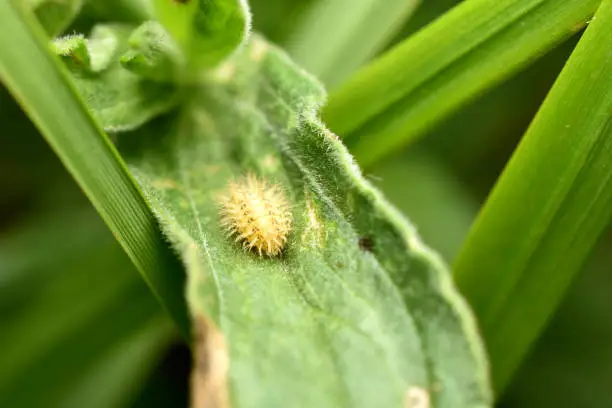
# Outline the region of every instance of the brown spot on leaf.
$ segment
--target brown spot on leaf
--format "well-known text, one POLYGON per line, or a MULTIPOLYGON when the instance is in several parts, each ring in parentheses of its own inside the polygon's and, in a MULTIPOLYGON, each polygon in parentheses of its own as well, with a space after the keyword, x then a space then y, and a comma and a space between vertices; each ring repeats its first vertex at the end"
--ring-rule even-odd
POLYGON ((368 252, 372 252, 374 248, 374 242, 372 238, 370 237, 361 237, 359 240, 359 247, 363 250, 368 252))
POLYGON ((194 318, 194 366, 191 381, 191 408, 229 408, 229 399, 227 387, 227 375, 229 367, 229 359, 224 337, 218 329, 205 317, 197 314, 194 318))

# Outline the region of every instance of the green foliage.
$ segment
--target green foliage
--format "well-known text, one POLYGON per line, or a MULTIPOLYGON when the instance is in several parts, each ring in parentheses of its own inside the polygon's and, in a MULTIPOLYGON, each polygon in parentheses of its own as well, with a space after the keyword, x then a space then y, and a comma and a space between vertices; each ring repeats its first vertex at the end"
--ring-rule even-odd
POLYGON ((192 0, 184 1, 162 0, 154 0, 157 17, 178 43, 188 57, 190 69, 195 73, 204 68, 214 67, 244 41, 250 28, 250 16, 246 2, 242 0, 192 0))
POLYGON ((157 37, 153 38, 149 35, 152 24, 147 23, 137 28, 127 25, 99 25, 94 28, 91 40, 73 36, 59 40, 60 46, 67 42, 69 46, 59 50, 56 40, 56 51, 70 62, 70 66, 79 68, 85 64, 81 63, 83 50, 89 50, 92 69, 73 69, 73 80, 96 118, 106 131, 116 131, 134 129, 157 115, 173 108, 178 102, 177 88, 170 83, 152 81, 168 78, 175 70, 176 64, 172 54, 173 50, 168 42, 171 39, 159 38, 161 34, 157 29, 157 37), (65 54, 67 48, 69 53, 65 54))
POLYGON ((91 60, 90 55, 84 35, 79 34, 77 35, 70 35, 54 40, 52 44, 53 51, 62 58, 63 61, 69 66, 74 69, 91 69, 91 60))
MULTIPOLYGON (((245 0, 88 0, 81 10, 80 1, 0 0, 0 77, 83 189, 162 304, 168 309, 187 339, 193 325, 192 405, 218 407, 330 406, 485 407, 492 405, 487 364, 474 320, 438 257, 422 243, 415 229, 366 181, 340 141, 318 118, 326 95, 321 86, 277 48, 257 35, 248 40, 251 16, 245 0), (258 196, 272 185, 284 193, 291 228, 286 242, 268 225, 278 215, 258 196), (223 219, 223 199, 249 174, 266 182, 245 192, 229 218, 223 219), (283 251, 276 255, 261 245, 244 250, 246 236, 258 235, 283 251), (51 34, 68 34, 49 43, 31 17, 35 16, 51 34), (102 129, 113 133, 114 146, 102 129)), ((437 136, 390 163, 378 159, 413 141, 466 102, 516 72, 586 26, 602 0, 469 0, 410 37, 390 39, 397 32, 412 33, 459 0, 428 2, 406 23, 419 1, 254 0, 255 26, 288 47, 293 56, 327 83, 340 85, 325 109, 324 121, 343 136, 361 164, 371 167, 391 199, 417 222, 423 236, 449 260, 455 255, 476 212, 474 191, 485 194, 530 112, 537 108, 542 94, 553 80, 555 69, 514 91, 515 81, 440 128, 437 136), (348 74, 387 47, 388 51, 343 84, 348 74)), ((456 263, 459 286, 477 312, 492 360, 496 392, 502 392, 611 216, 608 166, 611 96, 610 65, 612 1, 606 0, 541 110, 476 223, 456 263)), ((126 263, 87 220, 74 212, 69 220, 56 214, 56 225, 40 220, 29 233, 0 238, 0 331, 0 348, 7 357, 0 368, 0 406, 119 406, 127 404, 169 335, 167 325, 126 263), (56 229, 70 236, 53 252, 49 238, 56 229)), ((11 153, 27 150, 10 142, 0 153, 0 182, 10 180, 0 200, 0 228, 25 206, 11 202, 29 188, 20 185, 45 167, 35 155, 23 155, 33 166, 25 166, 11 153)), ((23 127, 12 127, 17 107, 0 106, 5 133, 22 135, 23 127)), ((165 395, 158 373, 140 404, 157 406, 155 395, 165 395)), ((61 193, 52 180, 34 195, 41 202, 61 193)))
POLYGON ((612 32, 608 29, 612 21, 612 2, 605 0, 578 45, 492 193, 473 228, 455 264, 456 278, 462 291, 469 299, 477 314, 493 365, 494 380, 498 390, 503 390, 529 347, 539 333, 612 215, 612 193, 610 168, 612 132, 610 113, 612 109, 612 32))
MULTIPOLYGON (((490 405, 485 357, 468 310, 450 285, 448 273, 438 259, 425 248, 412 228, 363 180, 339 140, 319 123, 316 113, 325 96, 318 84, 262 39, 256 38, 238 55, 189 85, 189 98, 184 100, 179 114, 168 115, 119 140, 130 165, 169 238, 180 253, 188 272, 187 298, 194 320, 196 358, 208 360, 204 373, 199 367, 194 374, 193 399, 210 398, 221 404, 229 398, 227 388, 231 387, 233 405, 273 406, 292 397, 297 407, 309 400, 316 406, 341 406, 402 405, 409 399, 430 400, 440 406, 486 407, 490 405), (230 178, 254 172, 288 191, 294 227, 282 259, 261 259, 236 247, 219 224, 218 192, 226 188, 230 178), (282 339, 262 362, 260 349, 273 338, 282 339), (217 353, 227 353, 232 363, 226 380, 224 358, 217 353), (210 378, 222 376, 220 384, 210 390, 210 378), (288 376, 285 371, 289 365, 299 369, 288 376), (296 347, 299 353, 287 354, 296 347), (370 371, 369 378, 359 375, 370 371)), ((126 71, 112 63, 101 75, 84 77, 82 71, 72 70, 75 85, 85 97, 97 118, 106 107, 95 100, 104 97, 103 89, 95 93, 96 86, 111 88, 126 71)), ((123 26, 103 26, 116 33, 119 54, 131 28, 123 26)), ((145 43, 159 43, 156 36, 145 35, 145 43)), ((179 43, 184 43, 171 24, 166 23, 179 43)), ((121 95, 114 102, 119 105, 129 96, 121 95)))
MULTIPOLYGON (((120 140, 121 150, 186 265, 189 274, 187 296, 195 322, 197 359, 210 359, 207 372, 195 372, 194 396, 207 392, 207 378, 224 371, 223 359, 210 354, 208 343, 219 343, 218 336, 224 336, 230 361, 229 377, 232 406, 400 406, 408 395, 423 390, 438 407, 489 407, 485 359, 467 310, 450 285, 448 272, 420 241, 413 229, 362 178, 340 141, 320 124, 315 112, 325 96, 321 88, 277 50, 256 37, 243 52, 214 71, 196 88, 192 88, 192 98, 178 117, 165 117, 120 140), (294 226, 284 252, 280 258, 261 258, 228 238, 220 220, 218 196, 227 192, 228 181, 251 172, 283 188, 290 200, 294 226)), ((223 390, 214 389, 219 400, 224 400, 223 390)))
POLYGON ((60 407, 79 406, 98 407, 121 406, 133 399, 141 381, 171 338, 172 332, 169 320, 161 314, 161 310, 143 283, 134 272, 131 263, 92 211, 77 210, 50 213, 43 218, 31 219, 14 232, 0 239, 0 341, 3 358, 0 367, 0 405, 8 407, 60 407))
POLYGON ((418 6, 420 0, 317 0, 302 16, 287 43, 289 52, 303 67, 323 81, 327 85, 336 85, 382 49, 418 6))
POLYGON ((90 18, 97 21, 111 21, 135 23, 140 23, 153 18, 153 5, 151 0, 87 0, 83 7, 83 12, 80 17, 90 18))
POLYGON ((419 235, 448 261, 452 261, 458 252, 478 210, 478 205, 460 182, 459 178, 443 163, 431 153, 423 149, 414 149, 406 154, 381 163, 372 168, 372 173, 376 174, 375 185, 384 192, 386 197, 405 214, 410 214, 411 221, 419 227, 419 235))
POLYGON ((50 36, 54 36, 60 33, 67 28, 70 23, 80 10, 83 0, 21 0, 23 7, 33 13, 50 36))
POLYGON ((169 81, 174 79, 179 72, 177 68, 181 65, 180 61, 181 55, 177 52, 177 48, 173 41, 162 26, 158 23, 154 21, 148 21, 140 26, 131 34, 128 42, 130 49, 121 57, 120 61, 124 68, 131 70, 136 74, 148 79, 159 81, 169 81))
POLYGON ((254 24, 257 31, 263 34, 271 41, 277 44, 283 44, 291 35, 296 25, 300 21, 302 14, 306 12, 311 5, 315 4, 316 0, 248 0, 254 20, 254 24))
POLYGON ((502 407, 517 407, 532 408, 552 406, 562 408, 579 406, 588 407, 603 407, 612 406, 612 391, 609 386, 609 379, 612 375, 612 349, 610 345, 612 330, 612 322, 609 318, 609 312, 612 308, 612 278, 609 267, 612 263, 611 240, 609 230, 600 241, 597 249, 584 269, 572 284, 561 306, 543 336, 538 340, 530 357, 516 374, 504 397, 505 403, 502 407))
POLYGON ((475 0, 464 2, 424 29, 406 40, 364 68, 331 94, 323 116, 331 129, 344 137, 361 165, 368 166, 388 154, 412 141, 438 121, 474 96, 512 74, 584 26, 598 6, 600 0, 569 0, 561 2, 554 0, 475 0))
POLYGON ((13 95, 21 104, 26 105, 30 117, 96 208, 154 293, 173 316, 186 337, 189 329, 184 299, 181 294, 184 279, 159 232, 153 215, 113 146, 90 115, 87 108, 76 95, 65 73, 51 53, 40 30, 30 28, 28 17, 20 12, 20 6, 5 0, 0 0, 0 76, 13 95))

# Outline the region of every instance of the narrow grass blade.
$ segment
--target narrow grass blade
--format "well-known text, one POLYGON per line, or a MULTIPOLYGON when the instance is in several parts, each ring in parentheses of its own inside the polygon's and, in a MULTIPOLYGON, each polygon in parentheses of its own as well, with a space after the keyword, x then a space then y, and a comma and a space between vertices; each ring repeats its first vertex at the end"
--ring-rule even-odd
POLYGON ((165 315, 133 268, 129 260, 91 208, 72 207, 68 210, 54 211, 30 218, 5 235, 0 236, 0 351, 3 357, 0 366, 0 407, 80 407, 102 408, 127 406, 141 386, 143 377, 149 373, 175 334, 170 319, 165 315))
POLYGON ((331 129, 345 137, 349 147, 363 166, 369 166, 382 157, 413 141, 426 130, 467 101, 511 75, 583 27, 596 9, 600 0, 474 0, 464 2, 360 71, 338 90, 330 95, 329 102, 324 112, 324 118, 331 129))
POLYGON ((0 0, 0 78, 36 125, 89 198, 160 301, 169 311, 186 336, 189 326, 183 295, 183 276, 180 268, 161 237, 153 215, 114 147, 93 119, 74 91, 64 71, 50 51, 41 28, 20 11, 19 1, 0 0))
POLYGON ((612 1, 606 0, 578 45, 499 181, 473 228, 455 264, 457 282, 477 313, 492 361, 494 380, 498 391, 503 391, 510 377, 554 310, 573 277, 580 268, 612 215, 612 55, 612 1))
POLYGON ((418 6, 421 0, 317 0, 304 14, 287 43, 290 54, 306 69, 328 85, 335 85, 345 78, 380 51, 401 27, 418 6))

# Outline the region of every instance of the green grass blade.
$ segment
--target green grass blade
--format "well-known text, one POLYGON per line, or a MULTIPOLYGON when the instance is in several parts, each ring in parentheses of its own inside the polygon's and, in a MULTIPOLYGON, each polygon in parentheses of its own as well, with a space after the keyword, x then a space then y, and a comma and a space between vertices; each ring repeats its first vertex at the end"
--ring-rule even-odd
POLYGON ((175 336, 170 319, 165 315, 133 268, 129 260, 92 209, 70 206, 66 209, 31 217, 0 237, 0 347, 3 358, 0 367, 0 407, 72 407, 83 406, 98 408, 127 406, 141 386, 142 380, 153 368, 162 351, 175 336))
POLYGON ((333 85, 338 83, 381 50, 417 8, 421 0, 317 0, 302 17, 288 42, 288 49, 291 55, 306 69, 328 85, 333 85))
POLYGON ((557 305, 573 277, 579 270, 612 215, 612 53, 612 1, 606 0, 584 35, 503 174, 475 224, 455 264, 457 282, 477 313, 492 361, 494 380, 498 391, 502 391, 532 343, 557 305))
POLYGON ((153 215, 114 147, 93 119, 76 94, 60 64, 50 53, 41 28, 21 12, 18 2, 0 0, 0 78, 30 117, 84 191, 156 295, 177 322, 183 333, 187 335, 189 326, 183 296, 183 276, 160 234, 153 215))
POLYGON ((368 166, 385 155, 414 140, 426 130, 467 101, 511 75, 581 28, 597 8, 601 0, 569 0, 561 2, 554 0, 474 0, 464 2, 418 33, 391 50, 356 74, 338 90, 330 95, 329 102, 324 112, 324 118, 332 130, 344 136, 348 145, 362 165, 368 166))

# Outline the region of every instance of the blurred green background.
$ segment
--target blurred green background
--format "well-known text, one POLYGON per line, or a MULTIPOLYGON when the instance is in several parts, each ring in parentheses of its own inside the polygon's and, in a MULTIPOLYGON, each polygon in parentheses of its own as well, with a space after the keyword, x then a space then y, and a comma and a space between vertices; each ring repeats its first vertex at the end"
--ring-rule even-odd
MULTIPOLYGON (((51 151, 4 88, 0 92, 0 364, 0 407, 122 407, 186 407, 190 354, 112 236, 51 151)), ((431 131, 421 141, 370 169, 365 174, 416 224, 425 241, 451 263, 484 200, 577 41, 579 33, 521 73, 473 102, 431 131)), ((512 384, 498 405, 505 407, 612 407, 612 322, 607 316, 612 307, 612 275, 610 271, 610 232, 603 239, 512 384)), ((315 0, 251 0, 255 28, 279 44, 286 44, 304 11, 315 0)), ((393 35, 390 44, 407 37, 458 2, 454 0, 424 1, 410 20, 393 35)), ((89 9, 74 26, 86 30, 92 17, 99 17, 105 10, 89 9)))

